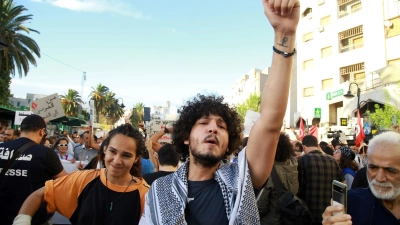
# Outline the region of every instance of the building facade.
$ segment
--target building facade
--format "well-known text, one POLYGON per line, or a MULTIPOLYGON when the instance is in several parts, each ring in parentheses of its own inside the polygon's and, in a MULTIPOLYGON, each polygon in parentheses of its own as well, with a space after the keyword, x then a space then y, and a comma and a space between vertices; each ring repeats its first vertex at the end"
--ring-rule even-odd
POLYGON ((240 78, 238 78, 233 86, 230 94, 227 99, 226 99, 229 104, 233 105, 237 105, 242 103, 253 93, 260 93, 263 91, 264 85, 267 79, 269 70, 271 68, 267 67, 266 69, 262 70, 255 68, 251 69, 248 73, 244 75, 240 78))
POLYGON ((154 106, 151 108, 151 112, 150 117, 152 119, 156 119, 165 120, 168 113, 169 115, 170 111, 170 101, 166 101, 165 106, 154 106))
MULTIPOLYGON (((315 123, 324 128, 333 127, 340 129, 350 131, 352 125, 341 126, 342 118, 350 119, 355 116, 358 103, 357 89, 360 88, 360 113, 364 114, 368 110, 373 112, 375 103, 381 104, 385 102, 385 89, 389 92, 396 88, 395 82, 400 80, 399 74, 392 71, 394 66, 400 62, 400 0, 312 0, 302 2, 300 20, 297 35, 297 98, 296 105, 297 111, 292 115, 296 124, 300 116, 310 125, 315 123), (354 98, 347 98, 343 96, 349 90, 354 94, 354 98)), ((391 99, 393 104, 399 99, 391 99)))
POLYGON ((37 94, 27 93, 27 95, 26 99, 21 98, 9 97, 9 103, 15 107, 18 108, 30 108, 32 102, 45 97, 48 95, 37 94))

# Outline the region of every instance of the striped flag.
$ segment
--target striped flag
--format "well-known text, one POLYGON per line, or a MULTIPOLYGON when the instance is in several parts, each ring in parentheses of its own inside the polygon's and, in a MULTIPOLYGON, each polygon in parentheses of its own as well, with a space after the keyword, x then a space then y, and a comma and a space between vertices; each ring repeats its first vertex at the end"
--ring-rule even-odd
POLYGON ((365 135, 362 122, 361 121, 359 109, 357 113, 357 117, 356 134, 356 147, 359 147, 361 143, 362 143, 365 138, 365 135))
POLYGON ((305 135, 304 132, 304 127, 303 120, 300 116, 300 130, 299 128, 300 136, 299 134, 300 140, 302 140, 305 135))
POLYGON ((311 127, 310 130, 310 135, 312 135, 316 137, 319 142, 319 140, 318 127, 315 125, 311 127))

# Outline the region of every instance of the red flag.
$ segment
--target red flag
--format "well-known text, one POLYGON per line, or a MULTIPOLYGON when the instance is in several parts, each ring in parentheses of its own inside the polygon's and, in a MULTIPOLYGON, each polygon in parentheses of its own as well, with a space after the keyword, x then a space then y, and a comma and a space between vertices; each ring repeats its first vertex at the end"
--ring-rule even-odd
POLYGON ((304 132, 304 127, 303 120, 300 116, 300 127, 299 132, 300 132, 299 136, 301 140, 302 140, 305 135, 304 132))
POLYGON ((318 127, 315 125, 311 127, 310 130, 310 135, 312 135, 316 137, 319 142, 318 127))
POLYGON ((357 113, 357 117, 356 134, 356 138, 355 143, 356 141, 356 147, 359 147, 361 143, 362 143, 365 138, 365 134, 363 129, 363 125, 361 121, 359 109, 357 113))

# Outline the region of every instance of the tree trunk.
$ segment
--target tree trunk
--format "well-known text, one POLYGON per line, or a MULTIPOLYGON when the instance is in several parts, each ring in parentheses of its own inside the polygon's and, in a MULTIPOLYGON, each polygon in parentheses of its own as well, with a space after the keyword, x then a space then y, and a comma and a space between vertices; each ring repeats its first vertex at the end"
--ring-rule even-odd
MULTIPOLYGON (((10 106, 9 99, 10 95, 11 96, 10 92, 10 88, 11 80, 10 73, 7 69, 6 63, 6 59, 4 58, 3 57, 0 68, 0 105, 6 106, 10 106)), ((0 54, 3 54, 2 50, 1 52, 0 50, 0 54)))

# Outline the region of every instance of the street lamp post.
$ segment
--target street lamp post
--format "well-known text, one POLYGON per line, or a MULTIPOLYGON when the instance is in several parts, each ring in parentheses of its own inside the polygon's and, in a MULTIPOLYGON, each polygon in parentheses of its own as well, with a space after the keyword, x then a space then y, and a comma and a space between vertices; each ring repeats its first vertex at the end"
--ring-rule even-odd
POLYGON ((351 90, 350 89, 352 84, 355 84, 357 87, 357 109, 359 112, 360 108, 360 89, 357 83, 353 82, 349 84, 349 89, 347 93, 343 95, 343 96, 347 98, 351 98, 355 97, 351 92, 351 90))
POLYGON ((120 106, 123 110, 125 107, 125 105, 123 103, 123 99, 122 98, 117 98, 117 102, 119 99, 121 99, 122 102, 120 106))

